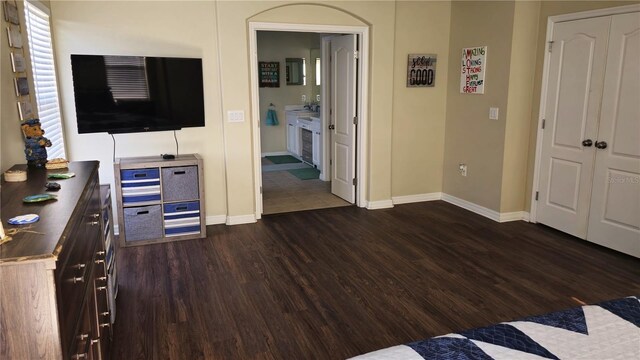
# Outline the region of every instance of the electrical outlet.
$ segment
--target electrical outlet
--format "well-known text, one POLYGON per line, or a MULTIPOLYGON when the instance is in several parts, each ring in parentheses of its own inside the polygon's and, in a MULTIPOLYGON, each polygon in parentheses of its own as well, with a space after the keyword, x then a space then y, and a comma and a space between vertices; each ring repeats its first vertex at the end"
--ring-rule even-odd
POLYGON ((305 103, 307 99, 306 95, 302 95, 301 98, 302 102, 305 103))
POLYGON ((320 96, 318 93, 316 96, 316 101, 319 102, 320 100, 320 96))
POLYGON ((459 166, 459 171, 462 176, 466 177, 467 175, 467 165, 463 163, 460 163, 459 166))

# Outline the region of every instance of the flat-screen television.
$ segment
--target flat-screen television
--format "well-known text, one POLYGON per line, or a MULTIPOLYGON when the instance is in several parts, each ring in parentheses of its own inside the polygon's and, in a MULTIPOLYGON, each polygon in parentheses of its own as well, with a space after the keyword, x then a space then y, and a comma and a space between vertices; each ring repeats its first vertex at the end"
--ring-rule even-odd
POLYGON ((73 55, 71 58, 72 71, 78 129, 78 133, 97 133, 101 132, 118 133, 175 130, 187 127, 205 126, 203 86, 202 60, 197 58, 184 58, 94 55, 73 55))

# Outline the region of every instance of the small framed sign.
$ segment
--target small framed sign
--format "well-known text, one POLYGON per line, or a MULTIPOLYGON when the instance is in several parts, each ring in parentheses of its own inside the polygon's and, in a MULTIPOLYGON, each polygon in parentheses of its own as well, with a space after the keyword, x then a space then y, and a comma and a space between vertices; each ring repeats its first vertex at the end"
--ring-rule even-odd
POLYGON ((435 87, 435 75, 437 58, 437 54, 408 54, 407 75, 407 87, 435 87))
POLYGON ((16 94, 16 96, 22 96, 30 94, 28 81, 27 77, 16 77, 18 78, 14 78, 14 82, 16 94))
POLYGON ((279 75, 279 62, 259 62, 259 87, 280 87, 279 75))
POLYGON ((8 36, 9 46, 13 48, 22 48, 22 35, 20 31, 20 27, 17 25, 9 25, 7 28, 7 32, 8 36))
POLYGON ((14 1, 13 3, 9 1, 3 1, 3 5, 4 15, 5 21, 9 22, 13 24, 19 25, 19 20, 18 9, 16 4, 14 1))
POLYGON ((34 116, 33 108, 30 101, 18 101, 18 107, 20 119, 22 121, 32 119, 34 116))
POLYGON ((10 55, 11 59, 11 63, 13 72, 16 73, 21 72, 25 72, 26 70, 26 63, 25 59, 23 55, 19 53, 13 53, 13 51, 10 55))

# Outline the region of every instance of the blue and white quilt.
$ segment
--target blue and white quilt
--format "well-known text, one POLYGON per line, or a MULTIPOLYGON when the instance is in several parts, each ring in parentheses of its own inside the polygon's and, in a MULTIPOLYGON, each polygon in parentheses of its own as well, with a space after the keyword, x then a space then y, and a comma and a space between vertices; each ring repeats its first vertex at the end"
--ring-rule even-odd
POLYGON ((425 359, 444 360, 472 360, 558 359, 598 359, 640 359, 640 301, 636 296, 594 304, 552 313, 446 335, 379 350, 352 358, 359 360, 421 360, 425 359))

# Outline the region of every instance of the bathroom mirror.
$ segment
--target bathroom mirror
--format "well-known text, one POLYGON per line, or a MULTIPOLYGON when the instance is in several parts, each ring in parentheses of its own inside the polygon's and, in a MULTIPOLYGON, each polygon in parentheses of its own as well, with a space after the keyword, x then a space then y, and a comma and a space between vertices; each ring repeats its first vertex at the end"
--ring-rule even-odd
POLYGON ((305 58, 286 58, 286 85, 305 85, 305 78, 306 74, 305 63, 305 58))

